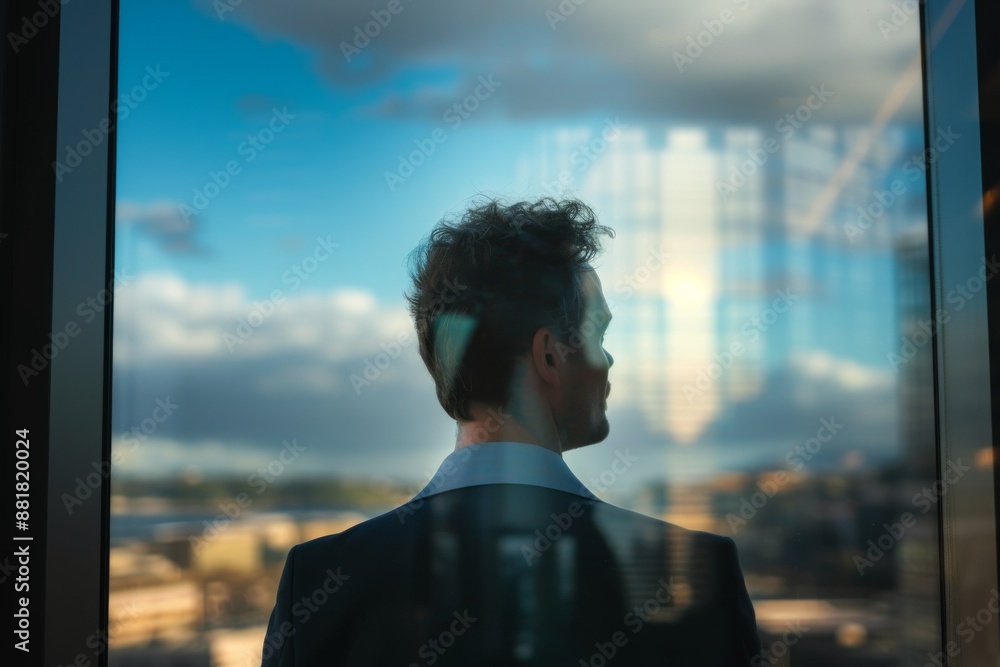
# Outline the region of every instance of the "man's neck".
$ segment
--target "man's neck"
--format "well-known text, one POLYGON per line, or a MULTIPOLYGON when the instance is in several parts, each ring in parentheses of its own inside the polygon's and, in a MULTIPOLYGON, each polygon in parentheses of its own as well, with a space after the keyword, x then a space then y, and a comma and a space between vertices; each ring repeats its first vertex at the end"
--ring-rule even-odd
POLYGON ((524 424, 513 416, 494 408, 490 408, 480 413, 473 413, 478 418, 468 422, 459 422, 456 443, 456 450, 476 444, 495 442, 517 442, 535 445, 562 455, 562 448, 558 435, 554 432, 554 428, 533 428, 524 424))
POLYGON ((562 453, 558 446, 550 443, 544 443, 531 439, 519 438, 515 436, 499 437, 492 437, 489 439, 463 442, 460 435, 459 441, 456 444, 456 452, 460 449, 478 444, 486 444, 495 442, 504 443, 519 443, 537 446, 557 454, 561 457, 562 453))

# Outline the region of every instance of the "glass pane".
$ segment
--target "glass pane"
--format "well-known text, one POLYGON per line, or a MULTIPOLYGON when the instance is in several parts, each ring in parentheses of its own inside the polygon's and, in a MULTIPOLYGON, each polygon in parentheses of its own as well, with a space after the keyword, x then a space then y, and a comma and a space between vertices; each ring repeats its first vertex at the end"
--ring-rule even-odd
MULTIPOLYGON (((924 151, 917 3, 748 0, 676 3, 627 2, 459 3, 121 1, 116 266, 123 283, 115 311, 110 664, 150 664, 153 654, 183 664, 260 665, 263 636, 287 552, 298 543, 342 530, 400 506, 426 485, 455 445, 454 424, 438 403, 401 295, 409 285, 405 257, 444 215, 461 214, 477 194, 532 200, 542 196, 580 198, 617 234, 595 263, 613 319, 604 345, 614 356, 608 439, 564 457, 577 476, 602 500, 691 529, 734 538, 770 664, 923 665, 940 644, 937 522, 925 174, 927 162, 957 139, 942 127, 924 151)), ((516 568, 516 539, 502 548, 516 568)), ((967 474, 990 474, 985 458, 967 474)))

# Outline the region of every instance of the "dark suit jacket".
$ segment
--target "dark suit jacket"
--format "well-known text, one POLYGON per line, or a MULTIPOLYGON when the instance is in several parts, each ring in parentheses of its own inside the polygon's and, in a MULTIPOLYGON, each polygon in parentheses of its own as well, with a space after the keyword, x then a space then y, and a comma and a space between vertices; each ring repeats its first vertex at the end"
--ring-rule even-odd
POLYGON ((746 590, 733 540, 683 528, 572 493, 522 484, 492 484, 440 492, 335 534, 298 544, 289 551, 263 646, 263 666, 374 665, 406 667, 416 665, 536 665, 576 667, 580 665, 747 665, 761 652, 754 611, 746 590))

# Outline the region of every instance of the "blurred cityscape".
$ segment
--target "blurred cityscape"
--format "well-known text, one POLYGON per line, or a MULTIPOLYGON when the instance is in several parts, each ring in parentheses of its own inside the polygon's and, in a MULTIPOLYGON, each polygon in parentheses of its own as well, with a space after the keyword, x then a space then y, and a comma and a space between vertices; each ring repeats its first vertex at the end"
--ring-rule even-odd
MULTIPOLYGON (((687 481, 672 476, 614 496, 614 502, 685 527, 731 536, 736 540, 761 632, 774 664, 837 665, 922 665, 941 642, 937 499, 948 489, 937 485, 931 346, 924 339, 931 316, 923 172, 908 170, 923 153, 920 128, 890 127, 874 137, 865 129, 813 125, 789 137, 731 193, 720 187, 767 141, 763 128, 631 129, 608 139, 592 161, 580 163, 580 146, 591 146, 601 130, 561 131, 542 136, 539 153, 523 161, 521 174, 554 196, 574 192, 597 207, 620 233, 601 270, 606 277, 632 276, 632 282, 604 281, 619 340, 640 354, 641 364, 623 364, 614 391, 639 407, 650 426, 677 447, 726 446, 752 449, 735 428, 741 420, 802 419, 790 403, 786 414, 756 415, 754 399, 786 369, 795 349, 831 350, 838 361, 888 370, 896 420, 889 436, 869 433, 858 414, 806 415, 851 424, 829 448, 821 437, 791 441, 785 456, 761 456, 754 465, 728 466, 720 459, 716 475, 687 481), (871 142, 868 155, 833 192, 831 175, 861 139, 871 142), (800 295, 801 301, 769 322, 765 314, 781 289, 800 295), (670 253, 662 272, 639 272, 653 248, 670 253), (792 648, 778 642, 792 620, 808 630, 792 648), (756 316, 768 325, 754 338, 741 330, 756 316), (736 340, 746 347, 721 357, 736 340), (701 370, 712 376, 698 385, 701 370)), ((261 498, 246 494, 246 480, 191 477, 113 481, 110 609, 111 665, 257 665, 285 554, 300 541, 336 532, 404 503, 421 486, 357 479, 276 479, 261 498)), ((956 482, 989 490, 990 447, 987 443, 956 482)))
MULTIPOLYGON (((786 664, 792 654, 800 664, 917 665, 940 644, 937 513, 920 514, 910 499, 924 488, 910 465, 879 469, 860 469, 822 474, 798 473, 781 469, 721 475, 710 482, 645 487, 630 508, 687 527, 733 536, 737 541, 747 586, 753 600, 765 649, 780 638, 792 620, 807 631, 785 657, 776 654, 776 664, 786 664), (906 511, 913 513, 916 523, 898 528, 906 511), (788 473, 788 480, 779 485, 777 474, 788 473)), ((288 549, 299 542, 337 532, 407 501, 411 494, 383 484, 352 482, 353 494, 334 481, 275 485, 258 508, 242 510, 238 499, 245 488, 241 479, 225 483, 188 480, 170 487, 136 483, 114 485, 109 622, 110 665, 178 665, 259 666, 265 628, 288 549), (350 509, 309 509, 325 493, 350 509), (296 509, 268 511, 271 503, 296 509)), ((988 447, 960 483, 981 486, 987 498, 991 471, 988 447)))
POLYGON ((321 481, 272 486, 259 500, 243 480, 186 480, 113 482, 109 609, 110 665, 259 665, 267 620, 274 603, 278 581, 288 550, 299 542, 338 532, 412 497, 399 489, 376 483, 321 481), (277 504, 297 508, 287 512, 273 509, 277 504), (323 507, 312 511, 302 508, 323 507))

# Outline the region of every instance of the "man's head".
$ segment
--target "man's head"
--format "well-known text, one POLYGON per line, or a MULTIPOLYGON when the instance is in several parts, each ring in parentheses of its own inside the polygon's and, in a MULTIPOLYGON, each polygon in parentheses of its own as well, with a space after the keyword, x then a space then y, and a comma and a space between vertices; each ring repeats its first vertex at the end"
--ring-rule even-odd
POLYGON ((438 399, 445 411, 460 423, 480 420, 485 409, 501 409, 532 431, 547 430, 557 434, 562 451, 606 439, 609 427, 605 416, 608 370, 614 361, 601 344, 611 314, 590 261, 601 251, 600 235, 615 236, 611 228, 598 224, 591 209, 580 202, 545 199, 533 203, 523 202, 505 205, 494 200, 469 208, 459 220, 443 220, 410 256, 413 285, 406 296, 416 329, 422 358, 435 381, 438 399))

